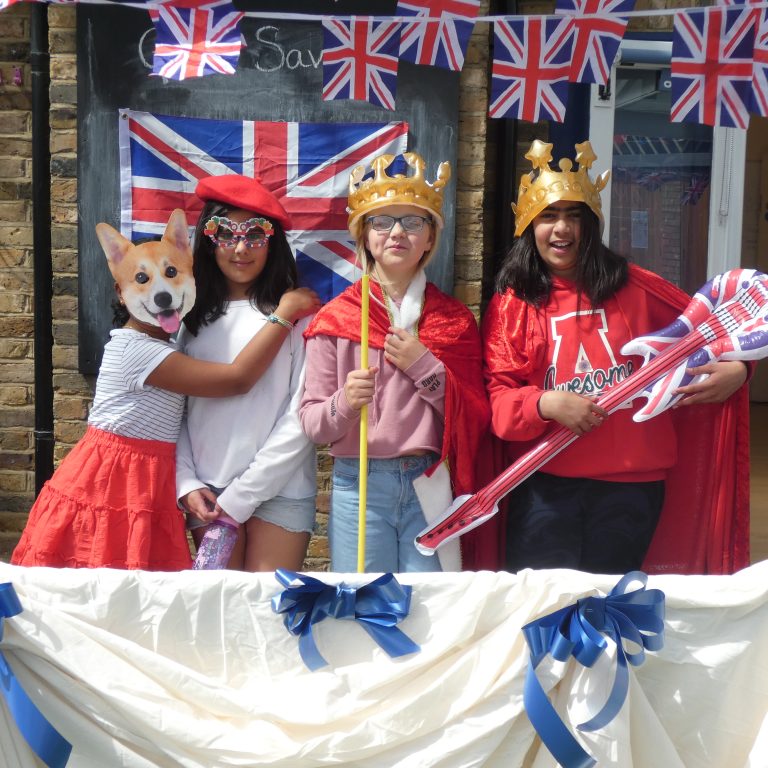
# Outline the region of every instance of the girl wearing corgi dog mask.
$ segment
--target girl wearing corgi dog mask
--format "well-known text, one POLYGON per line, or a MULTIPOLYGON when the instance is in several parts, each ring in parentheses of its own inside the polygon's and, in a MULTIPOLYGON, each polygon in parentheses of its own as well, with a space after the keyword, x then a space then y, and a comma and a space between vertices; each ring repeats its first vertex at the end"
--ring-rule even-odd
MULTIPOLYGON (((257 180, 236 175, 206 177, 199 182, 195 194, 206 202, 197 224, 193 248, 198 297, 179 334, 179 347, 194 358, 222 362, 231 361, 255 329, 275 324, 288 327, 288 337, 257 385, 243 396, 217 399, 190 397, 181 431, 177 461, 177 495, 188 513, 187 524, 198 544, 208 525, 218 518, 235 520, 239 525, 239 538, 227 567, 252 571, 272 571, 280 567, 299 571, 303 563, 316 515, 316 470, 315 447, 302 431, 297 413, 304 382, 304 332, 307 320, 294 325, 276 307, 282 294, 297 284, 296 264, 284 233, 290 220, 278 202, 257 180)), ((211 567, 205 559, 195 567, 211 567)))
MULTIPOLYGON (((182 210, 173 211, 161 240, 134 245, 106 223, 96 225, 97 236, 104 250, 120 301, 129 314, 124 327, 112 331, 104 352, 86 432, 41 491, 30 512, 28 522, 11 560, 16 565, 63 567, 105 567, 154 570, 181 570, 191 566, 183 515, 176 503, 175 482, 176 444, 183 412, 185 395, 212 397, 246 393, 265 371, 289 334, 284 326, 271 324, 260 330, 231 364, 199 361, 179 352, 170 338, 194 303, 195 289, 186 219, 182 210)), ((320 301, 311 291, 301 289, 284 293, 275 312, 292 322, 316 311, 320 301)))

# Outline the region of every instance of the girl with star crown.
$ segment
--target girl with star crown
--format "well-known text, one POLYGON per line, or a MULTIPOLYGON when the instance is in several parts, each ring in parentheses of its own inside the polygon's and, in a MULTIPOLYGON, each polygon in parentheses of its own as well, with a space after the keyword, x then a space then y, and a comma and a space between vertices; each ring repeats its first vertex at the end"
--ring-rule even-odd
MULTIPOLYGON (((563 567, 602 573, 623 573, 642 567, 664 505, 666 477, 678 463, 685 446, 679 446, 672 414, 667 412, 641 424, 631 418, 641 403, 618 410, 611 417, 594 401, 605 388, 626 377, 641 364, 642 358, 622 356, 620 350, 628 341, 667 326, 687 305, 691 297, 661 278, 630 263, 601 243, 603 217, 599 194, 607 181, 607 173, 592 181, 587 172, 596 158, 588 141, 576 146, 578 171, 567 157, 559 162, 560 172, 550 169, 552 144, 535 141, 527 155, 534 170, 522 177, 515 210, 516 238, 497 277, 495 292, 483 320, 485 378, 491 404, 493 433, 507 442, 509 463, 537 443, 555 422, 581 436, 513 492, 513 514, 508 515, 507 562, 509 569, 563 567)), ((746 364, 735 361, 710 363, 688 372, 709 374, 705 380, 678 389, 686 395, 679 406, 721 403, 740 389, 747 376, 746 364)))

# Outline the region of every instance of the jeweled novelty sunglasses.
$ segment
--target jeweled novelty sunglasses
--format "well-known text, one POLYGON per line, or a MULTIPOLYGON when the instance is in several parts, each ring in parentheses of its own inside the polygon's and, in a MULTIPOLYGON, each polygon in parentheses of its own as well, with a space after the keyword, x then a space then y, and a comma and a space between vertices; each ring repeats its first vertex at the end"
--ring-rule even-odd
POLYGON ((272 223, 268 220, 260 217, 251 218, 243 222, 237 222, 221 216, 214 216, 205 223, 204 232, 217 247, 235 248, 241 240, 250 248, 264 246, 274 231, 272 223))

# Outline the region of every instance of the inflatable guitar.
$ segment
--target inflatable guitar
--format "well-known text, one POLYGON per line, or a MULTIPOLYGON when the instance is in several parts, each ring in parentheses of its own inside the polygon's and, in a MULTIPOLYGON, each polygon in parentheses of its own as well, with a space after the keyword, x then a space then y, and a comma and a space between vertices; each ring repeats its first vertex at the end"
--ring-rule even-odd
MULTIPOLYGON (((694 377, 686 369, 717 360, 756 360, 768 356, 768 276, 754 270, 730 270, 715 277, 699 290, 683 313, 671 324, 657 333, 636 338, 622 347, 622 354, 643 356, 644 362, 637 371, 601 395, 596 402, 610 414, 637 397, 645 397, 647 402, 633 417, 636 422, 650 419, 675 404, 683 395, 674 395, 676 388, 705 379, 707 374, 694 377)), ((416 536, 417 549, 430 555, 441 545, 477 527, 497 513, 499 500, 579 437, 569 429, 558 425, 543 440, 477 493, 458 497, 442 516, 416 536)))

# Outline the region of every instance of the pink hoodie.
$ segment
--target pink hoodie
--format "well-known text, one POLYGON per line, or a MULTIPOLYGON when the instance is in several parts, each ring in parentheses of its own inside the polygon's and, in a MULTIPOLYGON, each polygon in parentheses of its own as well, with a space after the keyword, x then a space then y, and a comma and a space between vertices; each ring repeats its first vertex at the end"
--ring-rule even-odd
MULTIPOLYGON (((445 370, 443 364, 428 350, 404 372, 385 359, 383 350, 369 348, 369 366, 378 366, 374 398, 368 409, 368 454, 370 458, 390 458, 432 451, 439 454, 442 448, 445 384, 445 370)), ((343 391, 347 373, 360 367, 360 344, 346 339, 321 335, 307 339, 306 356, 306 383, 299 414, 302 427, 306 435, 316 443, 329 443, 332 456, 350 458, 359 456, 359 424, 360 412, 350 408, 343 391)))

